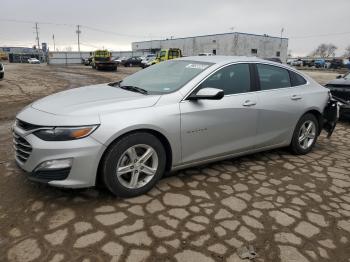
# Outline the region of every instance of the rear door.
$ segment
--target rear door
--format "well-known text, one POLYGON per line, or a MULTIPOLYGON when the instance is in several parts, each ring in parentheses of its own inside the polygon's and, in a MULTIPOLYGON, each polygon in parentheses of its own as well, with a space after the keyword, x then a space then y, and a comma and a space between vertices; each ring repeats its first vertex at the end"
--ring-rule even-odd
POLYGON ((303 77, 282 67, 266 64, 258 64, 256 66, 257 80, 260 90, 257 94, 259 102, 257 106, 259 113, 257 133, 257 148, 261 148, 278 145, 285 145, 289 143, 295 128, 297 122, 303 113, 305 106, 304 97, 306 81, 303 77))
POLYGON ((251 73, 249 64, 245 63, 229 65, 215 72, 200 84, 194 92, 196 93, 199 89, 206 87, 218 88, 224 90, 225 96, 220 100, 201 100, 195 101, 185 100, 180 103, 181 119, 182 157, 184 164, 192 162, 229 154, 243 152, 251 150, 255 144, 256 129, 258 112, 256 109, 257 99, 254 89, 254 79, 251 73))

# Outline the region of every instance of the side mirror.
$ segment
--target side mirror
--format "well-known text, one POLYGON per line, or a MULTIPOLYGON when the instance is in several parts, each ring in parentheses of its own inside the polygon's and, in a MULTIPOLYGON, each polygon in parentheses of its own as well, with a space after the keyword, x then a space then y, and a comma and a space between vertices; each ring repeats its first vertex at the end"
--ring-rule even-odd
POLYGON ((196 94, 192 93, 188 98, 190 100, 198 100, 202 99, 213 100, 219 100, 223 98, 224 96, 224 91, 220 89, 208 87, 207 87, 200 89, 196 94))
POLYGON ((339 79, 342 78, 342 75, 339 75, 335 78, 339 79))

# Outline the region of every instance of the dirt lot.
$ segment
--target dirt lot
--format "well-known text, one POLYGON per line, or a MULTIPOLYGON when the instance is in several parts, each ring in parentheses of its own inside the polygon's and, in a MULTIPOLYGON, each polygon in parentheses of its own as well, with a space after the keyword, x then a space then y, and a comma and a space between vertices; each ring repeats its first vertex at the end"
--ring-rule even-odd
MULTIPOLYGON (((185 170, 163 180, 148 195, 126 200, 113 198, 107 191, 93 189, 75 190, 64 190, 30 182, 25 179, 25 174, 18 169, 13 160, 10 126, 17 111, 35 99, 54 92, 83 85, 100 83, 120 79, 138 69, 121 67, 117 72, 99 72, 83 66, 58 67, 42 65, 11 65, 6 66, 6 79, 0 83, 0 261, 163 261, 241 261, 237 255, 237 248, 250 243, 255 247, 258 255, 254 261, 350 261, 350 122, 340 122, 331 140, 321 137, 314 151, 306 156, 294 156, 285 150, 275 150, 212 164, 207 166, 185 170)), ((338 73, 307 72, 323 84, 338 73)))

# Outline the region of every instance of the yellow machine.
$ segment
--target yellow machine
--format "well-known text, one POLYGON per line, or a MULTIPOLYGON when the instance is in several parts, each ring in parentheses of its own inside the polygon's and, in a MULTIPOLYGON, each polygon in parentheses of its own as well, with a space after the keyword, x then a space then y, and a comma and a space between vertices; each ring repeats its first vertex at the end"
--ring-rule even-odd
POLYGON ((112 53, 107 50, 97 50, 93 53, 92 57, 92 61, 91 62, 92 68, 99 70, 102 69, 106 69, 117 70, 117 64, 116 62, 112 60, 112 53))
POLYGON ((172 48, 168 49, 162 49, 158 54, 156 59, 152 60, 149 64, 150 65, 156 64, 160 62, 177 58, 182 57, 182 54, 181 49, 177 48, 172 48))
POLYGON ((0 60, 8 60, 8 57, 6 53, 2 52, 0 52, 0 60))

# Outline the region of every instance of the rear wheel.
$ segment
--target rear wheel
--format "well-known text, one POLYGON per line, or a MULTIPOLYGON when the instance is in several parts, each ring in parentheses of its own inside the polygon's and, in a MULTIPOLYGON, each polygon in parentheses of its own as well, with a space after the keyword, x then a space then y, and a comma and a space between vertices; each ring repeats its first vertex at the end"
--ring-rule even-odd
POLYGON ((148 133, 134 133, 124 137, 112 145, 107 152, 102 163, 102 177, 105 185, 111 192, 117 196, 124 197, 134 197, 145 193, 152 188, 164 173, 166 161, 165 150, 161 142, 154 136, 148 133))
POLYGON ((312 114, 308 113, 303 116, 299 121, 295 129, 290 147, 293 152, 293 153, 301 155, 302 154, 306 154, 310 152, 313 148, 317 140, 317 139, 319 132, 319 125, 316 117, 312 114))

